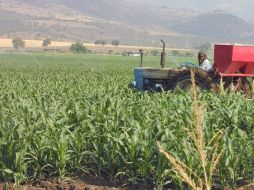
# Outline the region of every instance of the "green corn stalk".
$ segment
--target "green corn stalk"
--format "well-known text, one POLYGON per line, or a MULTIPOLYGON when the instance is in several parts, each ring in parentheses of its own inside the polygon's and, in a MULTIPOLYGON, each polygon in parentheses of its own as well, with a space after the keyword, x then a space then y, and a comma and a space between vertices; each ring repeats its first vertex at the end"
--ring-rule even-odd
MULTIPOLYGON (((188 136, 190 129, 186 128, 193 119, 190 115, 191 111, 192 99, 189 93, 181 92, 164 92, 156 94, 147 92, 137 92, 128 88, 128 84, 133 80, 133 68, 138 61, 138 58, 127 58, 119 56, 78 55, 60 54, 44 54, 38 53, 32 54, 39 62, 31 61, 30 56, 22 53, 16 54, 5 53, 1 55, 0 64, 0 180, 21 182, 38 177, 55 177, 64 178, 70 174, 83 175, 90 174, 99 176, 122 183, 138 183, 148 187, 161 188, 168 183, 179 189, 183 189, 184 185, 163 156, 158 153, 155 141, 160 141, 162 146, 185 163, 191 170, 201 174, 203 170, 198 154, 192 146, 193 142, 188 136)), ((222 142, 218 145, 217 150, 225 149, 225 151, 214 174, 221 183, 221 189, 225 186, 235 187, 238 179, 253 179, 254 159, 254 148, 253 134, 254 118, 253 101, 246 101, 241 94, 225 94, 222 81, 220 86, 223 97, 209 92, 202 92, 197 96, 205 107, 204 128, 204 136, 210 140, 219 130, 225 130, 225 135, 222 142)), ((147 66, 152 66, 158 62, 156 58, 147 56, 147 66)), ((185 58, 179 58, 179 62, 185 58)), ((206 155, 211 158, 212 154, 206 155)))

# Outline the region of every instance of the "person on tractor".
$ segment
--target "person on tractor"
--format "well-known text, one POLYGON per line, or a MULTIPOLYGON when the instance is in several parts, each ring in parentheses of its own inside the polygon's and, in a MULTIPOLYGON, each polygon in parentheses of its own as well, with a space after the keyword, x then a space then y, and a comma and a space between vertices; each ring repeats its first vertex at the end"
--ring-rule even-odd
POLYGON ((208 72, 212 70, 212 66, 207 57, 206 53, 203 51, 199 51, 198 55, 199 67, 204 70, 208 72))

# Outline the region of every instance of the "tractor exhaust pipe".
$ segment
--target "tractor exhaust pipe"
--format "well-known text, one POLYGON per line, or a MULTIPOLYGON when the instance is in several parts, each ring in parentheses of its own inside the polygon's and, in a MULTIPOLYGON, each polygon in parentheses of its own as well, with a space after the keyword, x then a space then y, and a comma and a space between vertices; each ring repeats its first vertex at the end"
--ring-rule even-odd
POLYGON ((140 67, 143 67, 143 57, 144 53, 143 49, 139 49, 140 56, 141 58, 140 63, 140 67))
POLYGON ((165 49, 166 45, 164 41, 163 40, 159 40, 162 42, 163 46, 163 51, 161 53, 161 57, 160 64, 162 68, 162 70, 165 66, 166 54, 166 50, 165 49))

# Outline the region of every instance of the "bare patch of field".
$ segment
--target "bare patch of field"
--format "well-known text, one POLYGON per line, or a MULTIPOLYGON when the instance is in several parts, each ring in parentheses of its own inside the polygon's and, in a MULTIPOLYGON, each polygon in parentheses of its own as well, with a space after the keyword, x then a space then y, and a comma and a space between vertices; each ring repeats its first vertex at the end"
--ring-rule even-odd
MULTIPOLYGON (((42 47, 42 41, 40 40, 23 40, 25 41, 25 45, 27 48, 38 47, 42 47)), ((51 44, 52 47, 64 47, 69 46, 73 43, 71 42, 66 42, 52 41, 51 44)), ((12 47, 12 39, 0 39, 0 47, 12 47)))
MULTIPOLYGON (((89 49, 98 53, 106 53, 110 51, 112 51, 115 53, 120 53, 126 51, 138 52, 140 48, 146 51, 157 50, 161 50, 161 47, 142 46, 138 46, 118 45, 120 46, 107 45, 101 46, 103 45, 96 45, 92 43, 84 43, 85 46, 89 49)), ((37 48, 35 49, 39 50, 37 49, 42 49, 45 47, 42 47, 42 40, 24 40, 25 42, 25 47, 29 49, 37 48)), ((75 42, 59 41, 52 41, 50 46, 48 48, 53 47, 51 48, 67 49, 75 42)), ((0 37, 0 48, 11 48, 12 46, 12 39, 1 39, 0 37)), ((176 50, 184 52, 195 52, 198 50, 190 49, 181 49, 171 48, 167 48, 167 51, 176 50)))

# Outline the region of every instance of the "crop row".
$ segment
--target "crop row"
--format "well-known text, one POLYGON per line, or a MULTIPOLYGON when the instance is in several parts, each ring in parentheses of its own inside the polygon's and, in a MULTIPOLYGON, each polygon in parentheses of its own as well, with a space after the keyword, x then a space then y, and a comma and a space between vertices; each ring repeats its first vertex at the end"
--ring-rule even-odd
MULTIPOLYGON (((91 174, 101 176, 112 181, 134 184, 138 183, 159 188, 169 183, 183 189, 184 184, 179 177, 175 174, 174 169, 169 162, 158 150, 156 142, 160 143, 163 148, 185 163, 189 168, 198 173, 202 173, 200 160, 188 134, 191 129, 191 123, 193 115, 192 105, 193 101, 190 93, 180 92, 145 93, 134 91, 127 86, 132 80, 131 64, 124 65, 116 63, 108 63, 106 58, 103 66, 99 67, 101 63, 75 63, 71 65, 64 63, 55 65, 49 64, 15 64, 6 64, 2 63, 0 77, 1 84, 0 95, 0 180, 13 180, 17 183, 39 177, 53 177, 57 176, 61 179, 70 175, 82 175, 91 174)), ((221 95, 206 92, 199 95, 203 112, 202 126, 207 143, 219 131, 223 129, 223 137, 219 143, 223 153, 214 175, 216 185, 224 186, 228 185, 234 187, 239 179, 252 179, 254 175, 254 102, 248 101, 240 94, 227 94, 221 95)))

